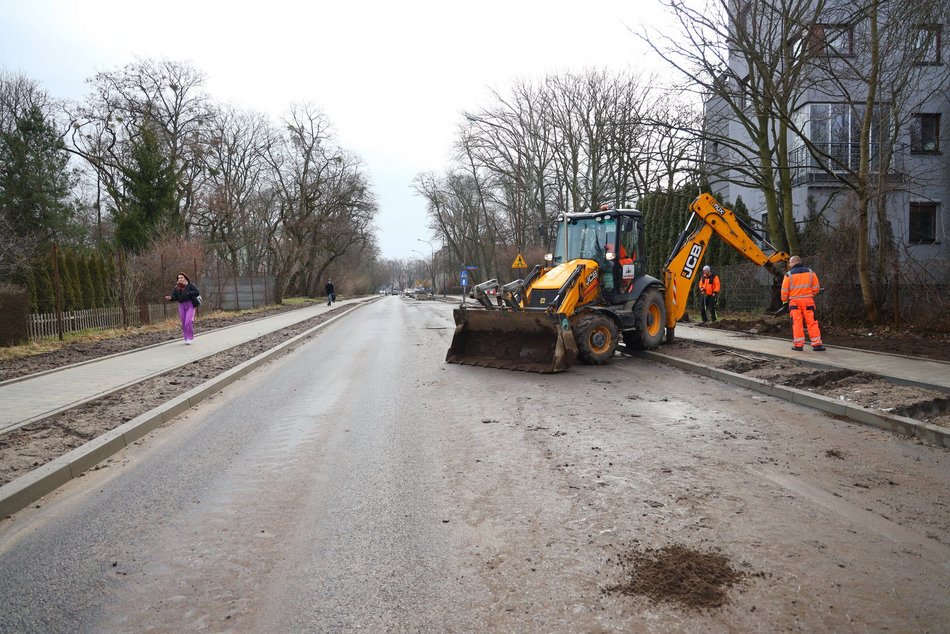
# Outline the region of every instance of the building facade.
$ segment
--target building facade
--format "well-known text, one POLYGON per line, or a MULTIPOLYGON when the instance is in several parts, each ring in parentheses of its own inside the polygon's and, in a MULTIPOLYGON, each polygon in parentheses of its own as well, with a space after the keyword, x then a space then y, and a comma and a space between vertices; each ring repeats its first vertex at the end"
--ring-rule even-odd
MULTIPOLYGON (((871 72, 872 33, 867 12, 855 11, 855 5, 842 3, 840 11, 825 8, 779 44, 788 56, 774 58, 777 77, 786 67, 798 71, 796 88, 785 112, 769 118, 768 141, 777 148, 778 120, 784 116, 788 124, 787 153, 793 216, 797 224, 814 214, 835 225, 854 209, 853 185, 864 176, 875 193, 871 205, 882 205, 901 254, 920 262, 950 262, 950 82, 945 24, 928 12, 900 17, 881 15, 876 38, 880 61, 876 77, 871 72), (876 86, 872 117, 864 117, 871 85, 876 86), (866 165, 862 164, 862 147, 866 148, 866 165)), ((720 199, 734 201, 740 196, 754 217, 766 220, 763 188, 748 176, 757 163, 749 122, 753 121, 756 96, 748 93, 769 86, 747 70, 753 57, 738 49, 731 51, 723 83, 732 87, 727 93, 714 92, 705 102, 704 123, 707 138, 704 157, 712 190, 720 199)), ((742 20, 742 2, 734 17, 742 20)), ((774 178, 778 183, 779 166, 776 162, 774 178)))

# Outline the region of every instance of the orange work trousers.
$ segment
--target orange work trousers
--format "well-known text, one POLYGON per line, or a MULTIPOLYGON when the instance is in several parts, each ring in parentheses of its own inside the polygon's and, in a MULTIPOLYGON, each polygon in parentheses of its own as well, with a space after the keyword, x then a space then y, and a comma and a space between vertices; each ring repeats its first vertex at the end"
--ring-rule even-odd
POLYGON ((820 330, 815 314, 815 304, 813 298, 794 298, 789 301, 789 310, 792 321, 793 333, 793 345, 798 346, 804 346, 805 340, 805 332, 803 326, 807 327, 809 337, 812 347, 822 345, 820 330))

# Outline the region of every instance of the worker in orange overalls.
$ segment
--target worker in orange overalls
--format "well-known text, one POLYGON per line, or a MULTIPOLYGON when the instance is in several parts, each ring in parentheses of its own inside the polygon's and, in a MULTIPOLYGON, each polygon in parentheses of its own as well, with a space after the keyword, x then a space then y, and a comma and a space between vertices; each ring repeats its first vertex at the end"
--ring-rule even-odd
POLYGON ((803 326, 807 326, 808 334, 813 351, 824 351, 818 322, 815 313, 815 305, 814 298, 820 290, 819 281, 816 274, 810 269, 802 265, 800 256, 794 255, 789 260, 789 270, 783 279, 781 294, 782 301, 788 303, 793 329, 793 351, 803 351, 805 341, 805 332, 803 326))
POLYGON ((717 300, 721 286, 719 276, 713 272, 709 266, 704 266, 702 275, 699 281, 700 301, 700 310, 703 323, 707 323, 707 313, 712 322, 717 322, 717 300))

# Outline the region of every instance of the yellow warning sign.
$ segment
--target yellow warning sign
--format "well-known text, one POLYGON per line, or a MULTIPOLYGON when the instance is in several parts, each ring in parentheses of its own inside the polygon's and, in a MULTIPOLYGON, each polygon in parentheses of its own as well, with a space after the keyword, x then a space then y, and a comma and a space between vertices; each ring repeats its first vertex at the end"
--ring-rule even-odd
POLYGON ((522 255, 519 253, 512 264, 511 268, 516 269, 523 268, 527 268, 527 265, 522 255))

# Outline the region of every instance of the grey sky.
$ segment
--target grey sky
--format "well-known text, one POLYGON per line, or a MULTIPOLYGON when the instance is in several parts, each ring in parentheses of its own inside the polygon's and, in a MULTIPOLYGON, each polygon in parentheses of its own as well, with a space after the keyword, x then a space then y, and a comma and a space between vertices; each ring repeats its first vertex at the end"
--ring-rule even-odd
POLYGON ((280 116, 292 102, 310 101, 327 113, 340 145, 362 157, 381 208, 377 221, 383 257, 418 257, 411 249, 428 250, 417 238, 434 241, 425 228, 424 202, 410 192, 411 178, 423 171, 441 172, 449 163, 451 145, 463 111, 490 105, 489 88, 505 92, 514 80, 588 68, 645 69, 649 57, 646 48, 628 30, 642 24, 659 25, 663 18, 655 0, 617 0, 555 1, 483 0, 476 3, 412 0, 326 2, 171 0, 151 4, 126 0, 0 0, 0 66, 36 80, 56 98, 78 99, 87 92, 83 81, 98 71, 115 69, 139 58, 152 57, 188 61, 207 75, 207 88, 216 100, 280 116))

